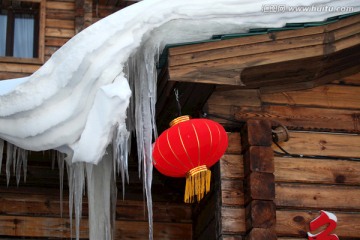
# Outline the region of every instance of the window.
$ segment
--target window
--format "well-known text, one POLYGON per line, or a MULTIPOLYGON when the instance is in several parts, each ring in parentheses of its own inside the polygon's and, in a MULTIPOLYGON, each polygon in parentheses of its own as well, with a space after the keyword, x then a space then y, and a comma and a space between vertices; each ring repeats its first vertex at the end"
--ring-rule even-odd
POLYGON ((40 44, 40 38, 41 10, 42 6, 41 1, 17 0, 0 0, 0 57, 25 58, 30 59, 39 58, 41 52, 39 48, 40 44))

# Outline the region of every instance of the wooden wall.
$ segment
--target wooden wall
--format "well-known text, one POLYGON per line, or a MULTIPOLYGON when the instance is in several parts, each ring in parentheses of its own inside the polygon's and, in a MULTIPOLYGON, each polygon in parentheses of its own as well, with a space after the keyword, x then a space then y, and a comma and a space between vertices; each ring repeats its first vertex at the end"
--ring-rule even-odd
MULTIPOLYGON (((21 176, 20 186, 16 187, 16 180, 11 168, 11 176, 9 188, 6 184, 6 165, 4 159, 0 177, 0 238, 18 239, 24 237, 28 239, 59 239, 70 238, 71 234, 68 206, 68 189, 65 173, 64 190, 63 214, 61 218, 59 179, 57 164, 53 166, 51 152, 37 153, 32 151, 28 163, 28 169, 26 183, 21 176)), ((153 209, 154 217, 154 239, 192 239, 192 231, 191 206, 182 202, 182 189, 178 190, 179 186, 173 184, 175 180, 168 179, 154 171, 153 194, 154 205, 153 209)), ((118 186, 118 199, 116 211, 116 239, 148 239, 148 226, 146 210, 143 199, 142 182, 138 179, 137 166, 134 158, 130 163, 130 184, 125 187, 125 200, 122 200, 121 185, 119 181, 118 186)), ((83 206, 83 215, 81 223, 81 238, 88 239, 88 224, 87 220, 88 212, 87 200, 85 195, 83 206)))
MULTIPOLYGON (((275 93, 262 93, 256 90, 240 90, 223 87, 218 88, 210 98, 206 107, 208 114, 227 115, 238 121, 247 121, 251 119, 257 119, 270 121, 275 125, 279 123, 283 124, 290 129, 290 140, 279 145, 292 156, 284 154, 276 145, 271 146, 275 152, 274 159, 276 222, 275 229, 278 239, 287 240, 306 239, 310 221, 319 216, 321 209, 334 213, 338 218, 337 228, 334 232, 342 239, 360 239, 360 129, 359 125, 360 107, 360 73, 352 76, 337 80, 329 84, 306 90, 279 92, 275 93)), ((225 236, 230 233, 233 239, 246 239, 246 215, 244 211, 243 188, 242 181, 244 165, 241 155, 227 153, 221 161, 221 205, 222 215, 222 230, 225 236), (231 207, 228 216, 226 213, 227 207, 231 207)), ((214 118, 229 128, 234 128, 240 124, 219 118, 214 118)), ((240 140, 236 139, 231 141, 229 149, 240 140)))
POLYGON ((30 75, 42 66, 42 64, 50 58, 52 54, 62 46, 71 38, 76 34, 93 23, 125 7, 134 3, 125 1, 119 6, 117 6, 93 4, 93 0, 43 0, 44 7, 43 12, 45 15, 45 21, 41 23, 45 25, 43 33, 44 35, 43 40, 40 44, 44 46, 43 56, 36 60, 28 59, 0 58, 0 80, 5 79, 17 78, 30 75))

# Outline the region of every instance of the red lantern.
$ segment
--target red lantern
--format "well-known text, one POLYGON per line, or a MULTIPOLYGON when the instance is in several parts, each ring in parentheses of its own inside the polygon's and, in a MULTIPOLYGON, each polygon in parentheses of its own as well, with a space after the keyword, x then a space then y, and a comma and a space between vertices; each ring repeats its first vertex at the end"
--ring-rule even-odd
POLYGON ((173 120, 170 124, 170 128, 163 132, 156 141, 153 148, 153 162, 156 169, 163 174, 172 177, 186 177, 186 186, 184 200, 186 202, 194 202, 195 194, 197 197, 197 202, 201 200, 205 194, 209 192, 210 188, 211 171, 208 169, 212 166, 219 160, 224 153, 228 145, 228 137, 223 127, 218 123, 208 119, 192 119, 188 116, 182 116, 173 120))

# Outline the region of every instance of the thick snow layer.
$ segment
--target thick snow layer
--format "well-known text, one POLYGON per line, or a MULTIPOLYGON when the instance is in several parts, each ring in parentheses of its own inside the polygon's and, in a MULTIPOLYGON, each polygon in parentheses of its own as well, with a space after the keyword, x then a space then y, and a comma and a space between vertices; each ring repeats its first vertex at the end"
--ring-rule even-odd
MULTIPOLYGON (((112 153, 116 161, 113 166, 126 175, 129 131, 136 133, 140 169, 143 177, 148 206, 150 230, 149 238, 152 238, 151 184, 152 174, 151 146, 153 137, 157 135, 155 126, 156 78, 157 74, 155 64, 159 55, 165 44, 209 39, 213 34, 236 33, 246 32, 249 28, 264 27, 281 27, 288 22, 321 21, 329 17, 346 13, 331 11, 334 6, 342 7, 353 6, 353 11, 359 11, 358 0, 281 0, 277 1, 267 0, 258 1, 250 0, 144 0, 120 11, 92 25, 75 36, 60 49, 37 71, 29 77, 14 80, 0 81, 0 138, 24 149, 35 150, 57 149, 67 155, 70 199, 75 204, 76 225, 78 226, 81 213, 81 199, 85 176, 87 176, 89 198, 94 209, 90 208, 91 227, 98 225, 97 230, 91 230, 92 240, 104 235, 106 239, 111 238, 110 216, 109 209, 112 204, 110 194, 117 190, 109 187, 113 180, 110 174, 109 153, 105 155, 107 146, 112 142, 114 147, 112 153), (309 6, 317 4, 325 7, 307 10, 290 11, 290 7, 299 6, 309 6), (107 161, 99 163, 103 157, 107 161), (98 164, 94 166, 88 164, 98 164)), ((59 159, 59 165, 63 166, 63 162, 59 159)), ((4 143, 1 141, 0 152, 4 143)), ((9 143, 6 148, 12 148, 9 143)))

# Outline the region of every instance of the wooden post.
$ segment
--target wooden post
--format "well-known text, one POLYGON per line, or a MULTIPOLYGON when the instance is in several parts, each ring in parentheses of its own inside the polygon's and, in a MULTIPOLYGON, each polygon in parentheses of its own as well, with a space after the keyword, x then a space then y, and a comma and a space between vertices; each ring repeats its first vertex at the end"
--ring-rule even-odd
POLYGON ((92 1, 90 0, 76 0, 75 3, 75 32, 76 34, 92 24, 92 1))
POLYGON ((274 166, 274 160, 273 151, 271 147, 272 141, 271 122, 264 120, 248 120, 242 131, 242 150, 244 157, 244 172, 245 178, 244 182, 245 190, 245 208, 247 240, 271 240, 278 239, 275 232, 276 214, 276 208, 274 203, 275 193, 274 166))

